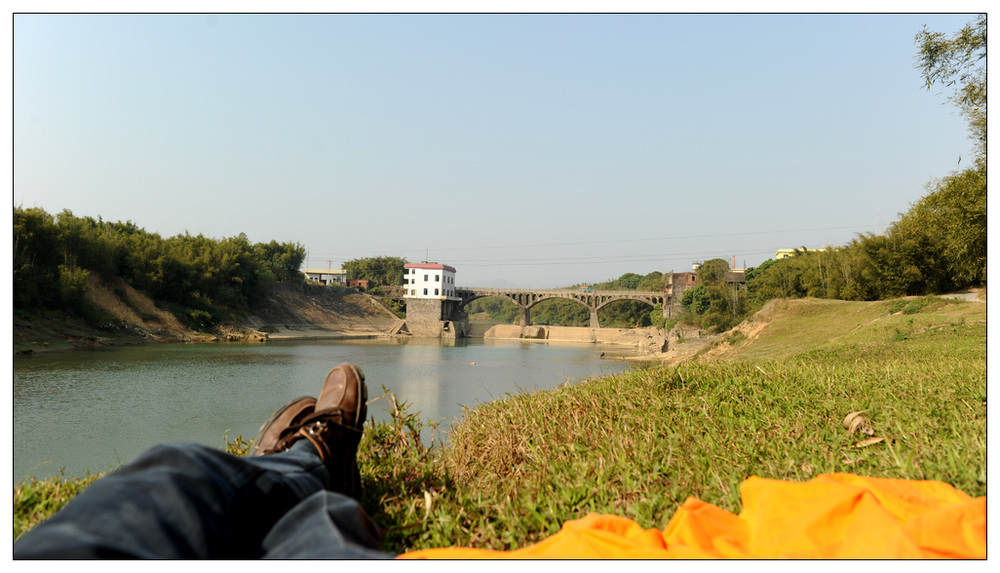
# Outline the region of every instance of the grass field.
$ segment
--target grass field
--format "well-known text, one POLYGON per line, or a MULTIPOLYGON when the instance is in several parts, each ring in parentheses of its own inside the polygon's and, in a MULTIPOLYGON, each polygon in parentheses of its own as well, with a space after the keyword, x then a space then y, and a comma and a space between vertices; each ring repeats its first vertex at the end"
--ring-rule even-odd
MULTIPOLYGON (((392 421, 369 425, 358 456, 366 492, 361 502, 384 530, 385 549, 396 552, 447 545, 513 550, 557 532, 563 522, 595 511, 631 517, 645 527, 663 528, 675 510, 689 495, 737 513, 741 509, 739 484, 749 476, 805 481, 821 473, 846 472, 879 477, 946 481, 972 496, 986 496, 986 303, 933 298, 879 302, 777 301, 696 359, 674 366, 656 365, 632 369, 620 374, 578 382, 555 390, 513 396, 472 409, 452 430, 449 447, 422 444, 418 437, 424 424, 401 403, 392 421), (867 432, 850 433, 843 423, 847 414, 860 411, 867 432)), ((30 508, 15 489, 15 537, 30 508)), ((48 512, 59 504, 45 503, 48 512)))

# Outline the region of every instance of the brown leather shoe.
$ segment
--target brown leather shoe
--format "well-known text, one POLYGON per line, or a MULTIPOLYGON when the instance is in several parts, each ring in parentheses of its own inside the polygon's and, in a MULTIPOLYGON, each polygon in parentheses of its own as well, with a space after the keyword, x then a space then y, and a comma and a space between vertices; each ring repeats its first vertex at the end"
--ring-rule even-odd
POLYGON ((340 419, 338 423, 361 431, 366 418, 367 387, 364 382, 365 378, 363 371, 355 365, 347 363, 343 363, 330 370, 316 402, 315 409, 317 415, 328 413, 336 415, 339 410, 340 419))
POLYGON ((358 498, 360 494, 360 476, 356 461, 357 448, 361 438, 366 415, 367 390, 363 370, 351 364, 344 363, 335 367, 329 372, 311 413, 295 418, 296 424, 287 431, 282 431, 274 449, 278 451, 285 451, 297 440, 305 438, 311 442, 327 468, 330 478, 328 489, 358 498))
POLYGON ((303 396, 295 399, 283 406, 277 411, 263 424, 254 440, 251 452, 252 457, 276 453, 284 450, 278 448, 278 444, 289 435, 298 431, 303 420, 314 412, 316 402, 315 398, 303 396))

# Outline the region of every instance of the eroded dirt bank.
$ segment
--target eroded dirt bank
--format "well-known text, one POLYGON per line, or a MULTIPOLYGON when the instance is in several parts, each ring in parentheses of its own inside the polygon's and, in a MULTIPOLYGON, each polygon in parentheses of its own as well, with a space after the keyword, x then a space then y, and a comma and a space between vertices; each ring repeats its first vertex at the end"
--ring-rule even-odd
POLYGON ((400 320, 386 308, 370 297, 347 288, 312 285, 276 284, 267 303, 241 322, 239 326, 267 333, 270 340, 324 338, 371 337, 388 333, 400 320))
POLYGON ((93 273, 89 278, 85 296, 87 301, 113 321, 97 326, 82 318, 52 312, 29 319, 14 317, 14 353, 26 353, 89 348, 105 346, 176 342, 257 341, 292 339, 370 337, 384 335, 400 322, 390 311, 375 300, 352 289, 311 285, 275 284, 268 301, 251 315, 232 323, 219 325, 208 332, 200 332, 192 329, 119 278, 105 280, 93 273))

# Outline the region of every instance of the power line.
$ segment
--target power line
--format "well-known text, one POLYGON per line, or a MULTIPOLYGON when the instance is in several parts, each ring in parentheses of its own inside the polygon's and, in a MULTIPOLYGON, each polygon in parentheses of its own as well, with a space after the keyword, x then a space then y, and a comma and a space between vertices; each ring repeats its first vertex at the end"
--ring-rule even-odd
MULTIPOLYGON (((483 251, 501 249, 512 249, 594 245, 645 242, 735 237, 769 235, 785 233, 796 233, 852 229, 870 229, 879 225, 852 225, 843 226, 803 229, 788 229, 756 231, 736 233, 724 233, 636 239, 622 239, 566 242, 512 245, 495 245, 435 248, 434 251, 483 251)), ((355 251, 350 253, 336 253, 324 256, 332 256, 336 258, 352 258, 369 256, 355 251)), ((410 248, 399 250, 385 250, 397 253, 408 252, 420 252, 415 249, 410 248)), ((764 251, 759 253, 745 253, 748 254, 763 254, 771 251, 764 251)), ((559 257, 558 260, 564 260, 568 257, 559 257)), ((684 254, 676 254, 672 256, 681 256, 684 254)))
POLYGON ((629 243, 634 242, 666 241, 686 239, 697 239, 761 235, 798 232, 807 232, 852 229, 869 229, 876 225, 853 225, 846 226, 806 229, 794 229, 759 231, 736 233, 711 234, 701 235, 683 235, 679 236, 639 239, 626 239, 591 241, 580 241, 527 245, 490 246, 476 247, 448 247, 434 250, 480 250, 506 248, 531 248, 584 245, 629 243))
MULTIPOLYGON (((672 255, 625 256, 609 258, 580 260, 538 259, 522 259, 480 262, 473 260, 449 260, 450 263, 467 267, 516 266, 532 266, 602 264, 622 263, 659 262, 695 258, 707 259, 712 258, 726 258, 718 255, 708 255, 704 253, 685 253, 672 255)), ((773 249, 762 251, 740 252, 735 255, 741 257, 774 253, 773 249)))

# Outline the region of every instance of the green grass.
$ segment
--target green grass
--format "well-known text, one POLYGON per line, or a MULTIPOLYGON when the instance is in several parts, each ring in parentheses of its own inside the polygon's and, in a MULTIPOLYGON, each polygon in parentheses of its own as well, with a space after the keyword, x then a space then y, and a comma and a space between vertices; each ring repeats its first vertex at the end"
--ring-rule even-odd
POLYGON ((91 474, 83 478, 37 480, 33 478, 20 482, 14 486, 13 497, 14 514, 13 519, 13 534, 15 539, 62 508, 65 504, 92 483, 104 475, 102 474, 91 474))
POLYGON ((719 349, 723 354, 672 366, 654 365, 572 384, 550 391, 510 396, 469 411, 452 430, 449 447, 427 445, 419 436, 429 428, 388 393, 382 398, 394 414, 389 422, 369 423, 358 455, 365 493, 361 503, 383 529, 385 548, 392 552, 447 546, 511 549, 526 546, 558 531, 564 521, 597 511, 630 517, 645 527, 662 528, 685 498, 696 497, 735 513, 741 511, 739 484, 749 476, 804 481, 822 473, 846 472, 879 477, 942 480, 973 496, 986 496, 986 304, 928 299, 913 313, 889 314, 893 302, 792 301, 776 303, 766 310, 772 319, 762 330, 746 324, 719 349), (848 434, 841 423, 846 414, 862 409, 882 443, 856 448, 860 436, 848 434))
POLYGON ((411 468, 406 463, 393 465, 393 475, 409 474, 407 479, 395 482, 376 465, 364 468, 373 483, 396 483, 394 494, 365 505, 379 523, 388 528, 387 549, 397 551, 455 545, 502 549, 522 547, 557 532, 563 522, 591 511, 624 515, 647 527, 663 528, 676 509, 690 495, 737 513, 740 509, 739 484, 749 476, 805 481, 821 473, 840 472, 904 479, 931 479, 949 482, 972 496, 986 495, 986 387, 985 304, 937 300, 925 305, 917 315, 888 316, 888 303, 842 303, 835 301, 794 301, 754 340, 733 337, 736 358, 638 369, 545 392, 513 396, 471 410, 453 430, 449 448, 425 453, 411 468), (861 409, 884 442, 865 447, 841 425, 845 415, 861 409), (905 341, 893 340, 896 329, 908 333, 905 341))

